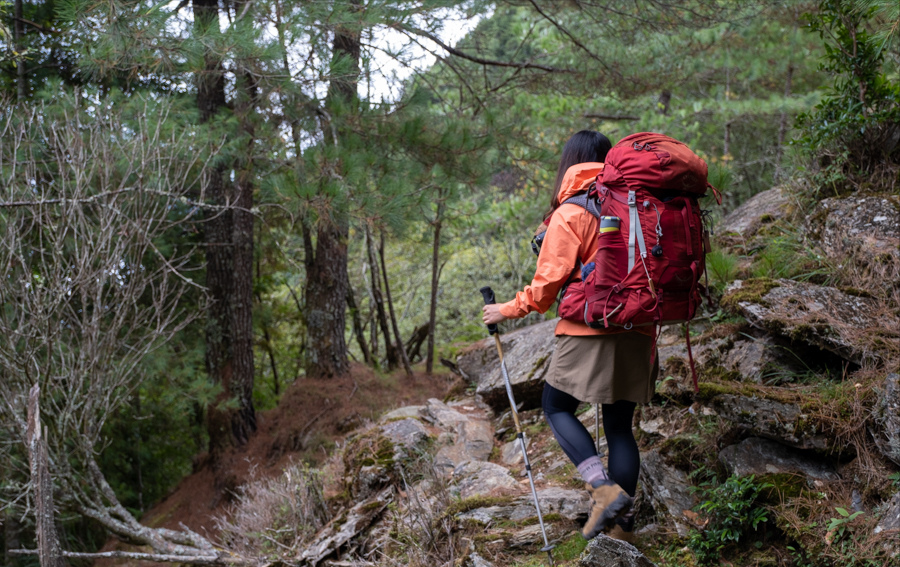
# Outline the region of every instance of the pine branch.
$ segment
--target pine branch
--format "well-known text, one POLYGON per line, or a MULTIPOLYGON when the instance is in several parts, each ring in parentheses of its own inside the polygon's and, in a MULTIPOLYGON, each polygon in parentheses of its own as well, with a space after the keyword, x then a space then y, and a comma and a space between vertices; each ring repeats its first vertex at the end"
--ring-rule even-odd
POLYGON ((604 60, 598 56, 589 49, 564 27, 541 9, 539 5, 533 0, 529 0, 537 12, 545 19, 549 22, 559 31, 569 38, 575 45, 586 53, 593 59, 599 63, 605 69, 609 72, 611 70, 604 60))
POLYGON ((571 69, 559 68, 527 62, 516 62, 502 61, 487 59, 468 54, 446 44, 436 36, 426 31, 404 24, 399 23, 388 26, 394 29, 427 38, 438 45, 443 49, 453 55, 482 65, 526 69, 531 68, 553 73, 576 73, 571 69))

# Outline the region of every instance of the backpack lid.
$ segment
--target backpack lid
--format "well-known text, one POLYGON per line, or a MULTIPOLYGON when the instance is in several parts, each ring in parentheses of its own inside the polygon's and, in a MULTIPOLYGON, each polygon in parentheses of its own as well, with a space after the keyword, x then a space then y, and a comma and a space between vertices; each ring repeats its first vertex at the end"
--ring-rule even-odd
POLYGON ((707 180, 708 170, 706 162, 698 156, 685 144, 666 135, 650 132, 640 132, 623 138, 608 153, 605 166, 601 175, 603 184, 609 186, 626 186, 633 191, 643 188, 672 190, 704 195, 710 186, 707 180))

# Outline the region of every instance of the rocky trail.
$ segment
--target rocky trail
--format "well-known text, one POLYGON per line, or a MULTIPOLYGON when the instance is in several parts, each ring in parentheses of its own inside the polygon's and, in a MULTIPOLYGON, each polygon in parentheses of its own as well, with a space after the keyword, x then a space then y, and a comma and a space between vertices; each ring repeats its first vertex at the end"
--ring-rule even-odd
MULTIPOLYGON (((786 565, 853 554, 859 565, 900 564, 900 357, 900 317, 897 277, 900 272, 900 202, 896 195, 825 199, 808 215, 797 215, 798 205, 780 188, 753 199, 719 224, 719 245, 742 260, 719 297, 721 308, 702 313, 690 328, 693 358, 700 375, 699 393, 692 390, 684 327, 665 328, 659 341, 660 379, 654 401, 639 410, 634 423, 642 455, 638 508, 637 548, 602 536, 585 545, 578 531, 591 506, 576 471, 558 447, 539 410, 541 390, 555 344, 552 320, 502 335, 504 353, 525 428, 538 496, 558 562, 567 565, 694 565, 716 522, 729 521, 715 505, 722 494, 714 489, 743 480, 756 491, 742 493, 748 508, 767 511, 763 530, 747 531, 721 545, 735 565, 786 565), (757 276, 746 260, 760 254, 787 254, 770 247, 786 240, 792 244, 792 262, 808 262, 809 277, 757 276)), ((315 565, 395 564, 490 565, 543 565, 541 534, 514 434, 494 341, 486 339, 465 349, 457 358, 458 371, 472 386, 459 398, 397 409, 351 435, 333 461, 332 490, 346 503, 288 563, 315 565)), ((594 408, 584 406, 580 417, 591 432, 596 428, 594 408)))

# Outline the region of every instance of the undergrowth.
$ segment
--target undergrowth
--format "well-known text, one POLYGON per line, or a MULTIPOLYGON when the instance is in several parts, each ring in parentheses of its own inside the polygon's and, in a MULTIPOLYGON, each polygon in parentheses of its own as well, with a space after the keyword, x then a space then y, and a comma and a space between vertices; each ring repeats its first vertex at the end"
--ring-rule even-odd
POLYGON ((746 477, 732 476, 720 483, 713 480, 703 482, 697 489, 700 502, 695 508, 702 518, 702 528, 691 531, 688 540, 688 546, 694 553, 700 564, 709 564, 719 559, 726 547, 734 546, 755 535, 761 525, 768 521, 769 513, 767 509, 757 505, 761 492, 773 485, 755 482, 755 477, 751 475, 746 477))
POLYGON ((884 544, 897 536, 889 533, 876 534, 874 529, 879 519, 871 512, 852 509, 852 490, 844 485, 836 484, 827 486, 823 491, 805 493, 774 508, 778 525, 790 542, 789 549, 797 567, 881 567, 891 564, 884 544))

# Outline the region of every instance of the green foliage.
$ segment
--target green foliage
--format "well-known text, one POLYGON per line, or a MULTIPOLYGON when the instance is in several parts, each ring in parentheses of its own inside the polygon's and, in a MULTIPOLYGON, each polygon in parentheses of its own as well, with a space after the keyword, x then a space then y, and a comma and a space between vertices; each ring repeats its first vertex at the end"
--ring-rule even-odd
POLYGON ((756 532, 760 525, 768 521, 767 510, 756 505, 762 491, 772 485, 756 482, 754 476, 741 477, 734 475, 720 484, 710 481, 701 484, 699 490, 700 504, 694 509, 710 521, 703 530, 692 530, 688 541, 688 545, 701 563, 711 563, 718 559, 723 549, 740 542, 752 532, 756 532))
POLYGON ((864 512, 858 511, 850 513, 845 509, 840 507, 835 508, 840 517, 831 518, 827 528, 829 534, 832 534, 830 541, 840 541, 851 529, 850 525, 857 517, 861 516, 864 512))
POLYGON ((706 256, 706 268, 712 280, 713 284, 720 288, 723 288, 737 277, 738 271, 739 258, 727 252, 716 250, 706 256))
POLYGON ((824 284, 828 282, 833 275, 834 271, 825 258, 816 252, 805 242, 804 237, 800 230, 786 227, 780 225, 771 230, 771 235, 765 246, 754 254, 751 269, 752 276, 756 278, 770 278, 775 279, 782 278, 824 284))
POLYGON ((205 408, 215 399, 216 389, 206 378, 203 366, 202 334, 195 331, 193 341, 189 332, 162 350, 145 365, 146 380, 130 396, 129 401, 104 424, 105 446, 99 460, 100 466, 123 505, 138 516, 164 497, 180 480, 191 472, 194 457, 206 450, 205 408))
MULTIPOLYGON (((876 166, 900 162, 900 144, 897 139, 900 116, 900 81, 894 69, 892 76, 885 72, 885 41, 876 39, 870 30, 871 18, 877 6, 860 8, 850 0, 821 0, 818 12, 806 16, 810 29, 818 34, 824 43, 825 55, 819 69, 836 77, 821 102, 812 111, 798 116, 797 125, 804 131, 798 142, 819 159, 822 168, 818 175, 820 184, 841 182, 847 174, 870 172, 876 166)), ((896 21, 886 25, 896 26, 896 21)))

